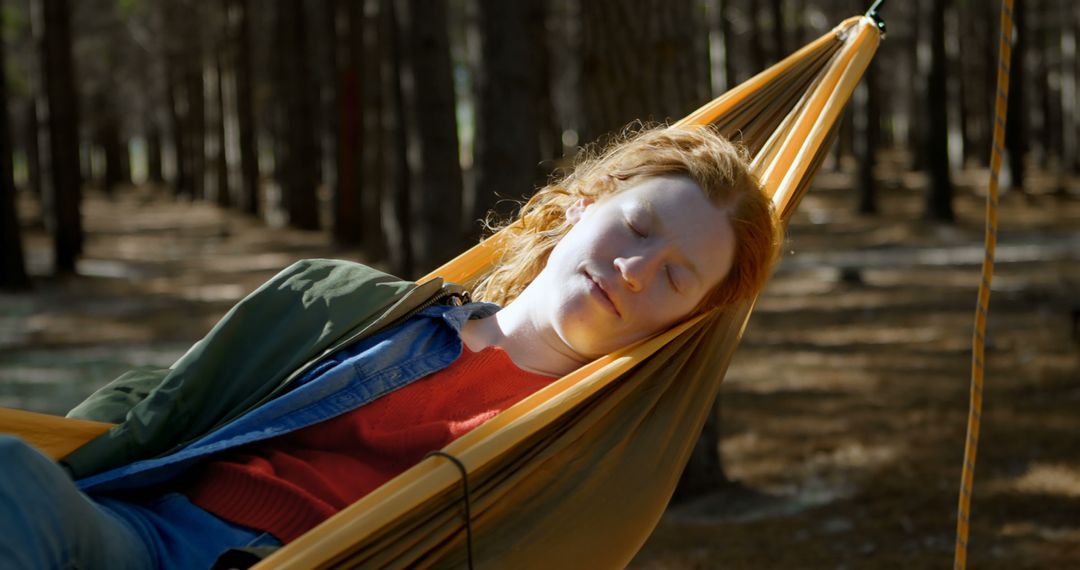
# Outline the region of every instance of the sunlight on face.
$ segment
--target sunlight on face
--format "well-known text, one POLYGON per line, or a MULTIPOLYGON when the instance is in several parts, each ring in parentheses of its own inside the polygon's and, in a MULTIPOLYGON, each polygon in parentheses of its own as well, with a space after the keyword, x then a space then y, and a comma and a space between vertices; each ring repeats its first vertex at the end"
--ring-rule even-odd
POLYGON ((595 358, 666 328, 690 313, 730 270, 733 256, 733 233, 726 210, 710 202, 696 183, 684 176, 667 176, 643 180, 620 192, 595 202, 580 200, 567 211, 567 218, 574 226, 554 248, 544 269, 529 288, 537 288, 538 304, 562 341, 579 354, 595 358))

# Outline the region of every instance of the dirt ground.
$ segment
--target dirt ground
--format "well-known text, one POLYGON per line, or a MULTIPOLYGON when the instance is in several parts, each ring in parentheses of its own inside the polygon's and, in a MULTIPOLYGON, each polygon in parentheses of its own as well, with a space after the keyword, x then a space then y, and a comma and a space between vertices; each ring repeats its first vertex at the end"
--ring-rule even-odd
MULTIPOLYGON (((879 217, 857 217, 848 174, 823 172, 790 228, 784 261, 760 300, 722 391, 723 458, 730 484, 703 498, 672 506, 631 567, 640 569, 743 568, 942 568, 951 565, 970 376, 970 347, 983 232, 983 202, 972 189, 986 183, 985 171, 967 171, 957 177, 956 225, 921 222, 921 176, 911 173, 882 180, 879 217)), ((238 299, 292 260, 308 257, 359 258, 356 251, 330 248, 325 234, 275 228, 207 205, 172 202, 161 188, 140 187, 124 190, 111 200, 91 190, 85 200, 86 247, 77 278, 49 278, 50 247, 31 199, 21 201, 30 269, 37 277, 33 293, 0 296, 0 405, 62 414, 97 387, 135 364, 170 364, 238 299)), ((1054 181, 1036 176, 1030 194, 1006 193, 1001 204, 998 258, 989 319, 987 381, 973 503, 969 563, 972 568, 1080 568, 1080 183, 1072 179, 1069 193, 1040 192, 1054 181)))

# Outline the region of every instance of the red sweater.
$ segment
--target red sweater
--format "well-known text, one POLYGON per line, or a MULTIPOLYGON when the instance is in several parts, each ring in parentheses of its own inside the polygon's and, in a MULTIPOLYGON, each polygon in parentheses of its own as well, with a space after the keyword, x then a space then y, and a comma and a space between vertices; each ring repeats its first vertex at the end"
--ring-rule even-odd
POLYGON ((227 521, 268 532, 286 544, 421 460, 426 453, 441 448, 551 382, 553 378, 520 370, 502 349, 490 347, 476 353, 464 348, 462 355, 447 368, 416 381, 355 410, 311 426, 240 449, 203 467, 185 492, 193 503, 227 521))

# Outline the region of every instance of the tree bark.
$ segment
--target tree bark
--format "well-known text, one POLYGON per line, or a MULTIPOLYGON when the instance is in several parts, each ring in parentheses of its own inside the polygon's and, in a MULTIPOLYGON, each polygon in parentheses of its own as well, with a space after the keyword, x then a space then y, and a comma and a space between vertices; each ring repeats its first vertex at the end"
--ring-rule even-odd
POLYGON ((407 158, 410 175, 409 194, 414 262, 412 271, 425 272, 456 256, 464 242, 460 229, 462 222, 462 176, 459 159, 455 99, 451 72, 446 2, 440 0, 407 0, 397 5, 397 20, 400 28, 402 109, 403 124, 407 139, 407 158))
MULTIPOLYGON (((0 290, 15 291, 28 289, 30 285, 26 270, 16 204, 16 197, 13 173, 11 123, 8 111, 8 100, 6 80, 6 73, 0 72, 0 290)), ((4 45, 4 22, 0 18, 0 70, 4 70, 7 60, 4 45)))
POLYGON ((41 32, 38 41, 48 112, 49 163, 51 183, 47 189, 47 209, 52 221, 55 272, 62 274, 75 273, 76 260, 82 249, 82 228, 80 212, 81 200, 77 100, 75 89, 69 6, 67 0, 36 0, 35 5, 41 32))
MULTIPOLYGON (((535 96, 537 90, 541 45, 536 45, 529 28, 537 16, 537 4, 542 8, 542 0, 523 0, 512 2, 500 0, 481 0, 479 5, 480 57, 477 81, 476 141, 474 155, 475 183, 470 220, 484 219, 487 213, 499 207, 495 214, 504 219, 514 211, 514 204, 504 199, 521 200, 532 193, 540 160, 540 113, 535 96)), ((470 232, 470 238, 479 238, 479 227, 470 232)))
POLYGON ((926 147, 929 179, 925 195, 925 217, 930 220, 950 221, 954 219, 952 204, 953 189, 950 175, 948 149, 948 130, 945 37, 946 0, 932 0, 931 27, 931 58, 930 73, 928 78, 927 133, 926 147))

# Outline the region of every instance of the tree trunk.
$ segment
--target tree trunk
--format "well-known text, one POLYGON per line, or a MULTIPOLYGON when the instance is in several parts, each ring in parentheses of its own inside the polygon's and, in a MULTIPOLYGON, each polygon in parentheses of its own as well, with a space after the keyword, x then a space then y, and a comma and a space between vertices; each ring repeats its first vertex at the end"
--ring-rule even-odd
POLYGON ((1028 112, 1026 100, 1028 87, 1026 83, 1026 53, 1029 40, 1027 36, 1029 30, 1025 27, 1027 6, 1026 0, 1015 0, 1013 9, 1015 34, 1011 57, 1009 89, 1007 107, 1007 119, 1008 123, 1005 134, 1005 145, 1010 174, 1011 188, 1024 191, 1025 166, 1024 161, 1028 148, 1028 112))
MULTIPOLYGON (((30 284, 26 271, 16 204, 15 184, 13 174, 11 121, 9 116, 6 77, 6 73, 0 73, 0 290, 13 291, 29 289, 30 284)), ((6 69, 7 60, 4 45, 4 26, 0 24, 0 70, 6 69)))
POLYGON ((176 55, 167 54, 165 58, 167 103, 170 135, 174 154, 175 169, 173 183, 175 197, 184 196, 191 200, 194 196, 194 188, 191 159, 190 142, 187 136, 187 97, 183 80, 183 72, 179 68, 176 55))
POLYGON ((961 123, 965 128, 963 145, 965 162, 987 166, 992 139, 993 103, 996 90, 996 82, 998 38, 997 29, 999 12, 971 2, 961 4, 958 9, 964 12, 958 21, 961 30, 960 49, 957 61, 960 68, 960 88, 963 95, 962 101, 964 117, 961 123), (975 53, 980 57, 963 57, 967 53, 975 53))
POLYGON ((585 130, 588 126, 584 113, 583 34, 581 12, 584 4, 577 0, 545 0, 550 18, 549 42, 548 46, 553 63, 549 68, 551 75, 550 93, 559 128, 558 156, 576 154, 578 144, 584 142, 585 130))
POLYGON ((155 119, 149 118, 146 124, 147 179, 150 183, 157 184, 163 184, 164 180, 162 164, 162 134, 160 126, 155 119))
POLYGON ((770 8, 772 24, 774 56, 772 62, 778 61, 784 58, 787 54, 784 20, 783 0, 770 0, 770 8))
MULTIPOLYGON (((965 23, 975 19, 975 15, 971 13, 972 5, 961 2, 954 5, 947 33, 951 35, 947 47, 949 60, 954 67, 957 79, 951 83, 956 95, 956 122, 960 133, 961 155, 959 167, 963 168, 970 158, 976 158, 972 146, 977 134, 979 118, 971 105, 972 91, 978 90, 977 81, 971 81, 979 76, 975 67, 986 62, 976 62, 962 56, 961 41, 968 41, 974 49, 978 44, 978 34, 970 33, 965 23)), ((986 10, 985 6, 975 8, 986 10)))
POLYGON ((925 196, 925 217, 930 220, 953 221, 952 196, 953 192, 949 168, 947 99, 945 37, 946 0, 933 0, 931 26, 931 62, 928 86, 927 138, 926 143, 929 180, 925 196))
POLYGON ((276 199, 276 203, 267 203, 267 209, 272 218, 277 218, 280 213, 287 217, 288 208, 286 190, 286 175, 288 152, 287 148, 288 138, 286 85, 289 81, 288 58, 278 55, 289 35, 288 28, 289 24, 285 2, 277 1, 272 4, 272 32, 274 40, 268 50, 272 53, 270 74, 272 78, 271 113, 270 129, 274 159, 272 177, 273 181, 272 188, 277 192, 272 192, 266 197, 276 199))
POLYGON ((361 198, 362 190, 364 113, 363 98, 367 85, 360 80, 365 66, 363 46, 364 37, 363 4, 350 0, 336 0, 332 13, 342 21, 335 29, 337 41, 341 46, 338 50, 340 63, 336 68, 337 86, 337 171, 332 233, 336 243, 347 245, 361 244, 363 240, 365 214, 361 198))
MULTIPOLYGON (((539 141, 538 141, 541 164, 533 171, 537 174, 532 183, 534 187, 543 185, 555 167, 555 161, 563 155, 562 130, 554 99, 554 82, 552 65, 551 40, 547 25, 551 21, 549 4, 547 0, 529 2, 530 10, 528 17, 528 33, 536 56, 535 67, 532 74, 533 98, 533 106, 537 114, 536 119, 539 141)), ((475 220, 471 220, 470 225, 475 227, 475 220)))
POLYGON ((926 24, 932 15, 928 7, 933 0, 916 0, 913 4, 914 18, 921 24, 915 26, 909 51, 912 63, 912 80, 905 84, 910 87, 906 97, 911 105, 910 135, 911 169, 921 171, 928 169, 928 150, 925 143, 930 129, 927 123, 925 110, 929 110, 928 89, 928 80, 931 64, 931 53, 929 33, 930 26, 926 24))
POLYGON ((40 150, 40 132, 41 126, 38 120, 37 105, 39 97, 35 94, 39 91, 31 88, 31 95, 27 100, 24 113, 26 119, 24 135, 24 147, 27 159, 28 182, 31 192, 40 199, 43 191, 42 176, 41 170, 42 168, 40 150))
POLYGON ((77 102, 75 87, 70 26, 70 10, 67 0, 36 0, 35 5, 41 33, 38 38, 48 113, 49 163, 51 183, 47 189, 47 207, 53 233, 55 271, 62 274, 75 272, 76 260, 82 249, 82 232, 80 212, 81 199, 77 102))
POLYGON ((306 3, 307 8, 313 16, 309 22, 309 32, 311 36, 311 52, 314 56, 313 72, 315 76, 312 89, 316 96, 316 132, 319 151, 317 187, 325 187, 334 195, 338 187, 339 131, 337 123, 340 113, 338 101, 339 93, 339 52, 337 29, 337 0, 323 0, 316 3, 306 3))
POLYGON ((1080 3, 1066 3, 1066 12, 1072 12, 1069 16, 1073 55, 1071 60, 1066 60, 1069 69, 1066 73, 1072 78, 1073 93, 1074 97, 1071 98, 1073 114, 1073 121, 1065 127, 1072 130, 1073 151, 1066 156, 1071 163, 1068 172, 1074 175, 1080 175, 1080 101, 1080 57, 1075 57, 1080 50, 1080 3))
POLYGON ((383 53, 387 38, 385 31, 380 24, 379 0, 363 0, 362 10, 357 10, 355 1, 349 3, 350 29, 363 28, 362 37, 351 39, 354 43, 358 40, 363 40, 360 46, 351 45, 350 50, 354 52, 359 49, 358 61, 361 61, 360 95, 362 108, 360 112, 362 132, 358 150, 361 157, 360 184, 363 234, 362 239, 365 256, 370 262, 386 258, 386 239, 383 232, 383 190, 388 151, 382 143, 383 135, 383 124, 384 92, 389 92, 389 88, 383 85, 390 81, 383 76, 383 53))
POLYGON ((1061 76, 1062 138, 1062 146, 1060 171, 1064 174, 1075 173, 1080 165, 1078 138, 1080 134, 1080 114, 1078 110, 1077 51, 1077 30, 1080 22, 1073 19, 1073 11, 1080 13, 1073 2, 1063 2, 1060 6, 1061 11, 1059 18, 1062 23, 1061 52, 1061 76))
POLYGON ((722 438, 721 405, 722 398, 718 396, 706 421, 701 435, 696 442, 686 467, 680 477, 673 499, 678 502, 715 491, 731 483, 723 467, 720 445, 722 438))
POLYGON ((793 21, 794 25, 791 35, 794 45, 799 46, 803 46, 811 40, 807 36, 806 26, 807 12, 807 0, 796 0, 797 4, 794 11, 795 17, 793 21))
POLYGON ((308 54, 308 44, 305 6, 302 0, 282 0, 279 17, 285 18, 282 29, 285 35, 280 44, 280 56, 283 60, 285 81, 281 88, 285 101, 285 132, 283 169, 281 179, 289 216, 289 225, 302 229, 314 230, 319 228, 317 190, 319 151, 314 131, 314 108, 310 91, 312 80, 308 54))
POLYGON ((255 130, 251 43, 250 0, 232 0, 230 14, 234 32, 233 38, 234 68, 236 83, 236 108, 241 180, 242 207, 245 212, 257 216, 260 208, 259 177, 255 130))
POLYGON ((753 66, 753 70, 749 75, 751 76, 765 69, 767 65, 767 60, 760 14, 760 7, 757 0, 751 0, 744 6, 747 12, 747 18, 750 25, 748 31, 750 42, 750 59, 753 66))
MULTIPOLYGON (((186 141, 185 148, 188 152, 188 163, 190 167, 192 196, 194 200, 204 200, 206 196, 206 187, 205 183, 207 168, 206 137, 208 125, 206 119, 206 99, 202 52, 204 39, 200 27, 184 40, 192 42, 185 51, 183 64, 185 71, 185 92, 187 103, 185 134, 186 141)), ((195 4, 190 9, 197 9, 199 5, 195 4)))
POLYGON ((401 83, 401 41, 395 12, 397 7, 394 0, 379 0, 383 80, 382 145, 384 149, 383 177, 382 218, 386 237, 389 267, 392 273, 405 277, 411 276, 413 264, 411 241, 411 228, 409 184, 409 167, 406 157, 406 139, 402 116, 403 98, 401 83))
MULTIPOLYGON (((540 160, 539 110, 536 104, 535 93, 542 45, 536 45, 530 33, 530 27, 537 17, 536 8, 543 5, 541 0, 523 0, 512 2, 500 0, 481 0, 479 5, 480 57, 477 81, 476 141, 474 155, 475 184, 470 220, 484 219, 487 213, 499 206, 497 213, 501 219, 513 213, 514 205, 504 199, 520 200, 531 194, 540 160)), ((479 230, 477 226, 470 234, 470 238, 479 238, 479 230)))
POLYGON ((689 0, 666 2, 659 0, 595 0, 582 3, 583 65, 582 76, 585 123, 583 140, 590 141, 607 132, 619 129, 632 120, 660 121, 685 115, 701 104, 707 91, 707 58, 698 52, 702 44, 696 37, 705 32, 695 12, 697 4, 689 0))
POLYGON ((735 56, 739 51, 735 46, 735 34, 731 27, 731 0, 719 0, 720 7, 718 11, 720 20, 720 31, 724 36, 724 76, 725 80, 724 89, 725 92, 729 90, 734 86, 739 84, 739 74, 735 67, 735 56))
POLYGON ((460 231, 462 216, 462 176, 459 159, 455 101, 451 70, 446 3, 441 0, 408 0, 397 5, 397 16, 401 53, 402 122, 407 139, 407 158, 410 175, 409 194, 414 262, 413 271, 426 272, 456 256, 464 242, 460 231))
POLYGON ((207 72, 203 75, 214 79, 207 95, 213 108, 210 134, 208 138, 208 153, 210 157, 210 167, 207 175, 208 183, 212 183, 217 205, 222 208, 232 207, 231 191, 229 184, 226 144, 226 120, 225 82, 226 68, 223 59, 222 47, 220 46, 208 55, 207 72))
POLYGON ((104 103, 98 108, 99 134, 98 144, 103 148, 105 159, 105 171, 102 185, 105 192, 111 196, 118 185, 130 183, 130 175, 127 168, 129 161, 127 156, 128 152, 126 141, 122 140, 118 114, 113 111, 110 103, 104 103))
POLYGON ((1041 125, 1041 165, 1044 170, 1050 170, 1058 166, 1061 156, 1061 135, 1064 128, 1060 104, 1060 94, 1061 76, 1054 68, 1061 59, 1061 55, 1058 51, 1062 30, 1056 19, 1056 6, 1050 3, 1044 3, 1036 13, 1039 21, 1033 26, 1032 37, 1038 39, 1036 45, 1036 67, 1035 76, 1039 78, 1038 85, 1041 98, 1040 106, 1042 118, 1041 125))

